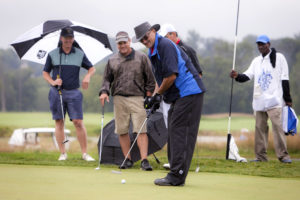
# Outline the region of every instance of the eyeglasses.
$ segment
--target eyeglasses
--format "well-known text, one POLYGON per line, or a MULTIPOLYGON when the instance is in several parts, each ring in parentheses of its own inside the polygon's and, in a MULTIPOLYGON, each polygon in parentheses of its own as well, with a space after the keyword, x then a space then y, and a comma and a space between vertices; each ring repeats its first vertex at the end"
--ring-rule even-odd
POLYGON ((144 40, 148 40, 149 36, 151 32, 151 31, 152 30, 148 31, 142 39, 140 39, 140 41, 142 44, 144 40))

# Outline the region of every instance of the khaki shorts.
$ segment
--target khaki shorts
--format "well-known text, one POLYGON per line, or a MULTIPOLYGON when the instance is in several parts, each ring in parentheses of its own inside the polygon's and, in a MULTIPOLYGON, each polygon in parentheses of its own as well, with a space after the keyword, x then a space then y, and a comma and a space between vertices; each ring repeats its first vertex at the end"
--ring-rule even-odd
MULTIPOLYGON (((133 131, 134 133, 138 133, 142 125, 146 118, 146 112, 144 108, 144 101, 143 97, 139 96, 132 96, 128 97, 118 96, 114 96, 113 101, 114 99, 114 105, 115 127, 115 133, 119 134, 120 135, 128 133, 129 129, 130 121, 131 119, 133 126, 133 131)), ((147 131, 147 126, 146 122, 141 131, 141 133, 146 133, 147 131)))

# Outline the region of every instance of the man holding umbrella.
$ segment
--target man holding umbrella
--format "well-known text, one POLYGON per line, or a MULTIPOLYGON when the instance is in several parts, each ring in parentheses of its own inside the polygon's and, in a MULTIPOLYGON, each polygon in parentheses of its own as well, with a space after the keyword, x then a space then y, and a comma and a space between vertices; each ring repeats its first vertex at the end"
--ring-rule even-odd
POLYGON ((159 35, 157 32, 160 28, 158 24, 151 26, 147 21, 134 28, 135 33, 134 42, 140 42, 149 48, 149 55, 156 80, 159 87, 156 94, 147 102, 148 106, 159 105, 163 97, 164 101, 171 104, 168 114, 168 131, 170 151, 170 171, 165 178, 155 179, 154 184, 161 186, 177 186, 184 185, 190 166, 197 137, 202 108, 203 100, 205 89, 201 79, 197 71, 186 54, 171 41, 159 35))
POLYGON ((82 158, 87 161, 95 161, 91 156, 87 154, 87 132, 83 122, 82 99, 82 93, 77 89, 80 87, 79 80, 79 72, 81 67, 85 68, 88 72, 85 76, 82 82, 82 89, 88 89, 91 76, 95 73, 95 69, 82 50, 78 48, 74 47, 74 33, 72 27, 62 28, 60 38, 61 46, 55 49, 49 53, 46 62, 43 73, 44 78, 51 86, 48 97, 53 118, 55 121, 55 130, 56 138, 61 154, 58 160, 62 161, 67 159, 64 142, 64 114, 67 112, 76 129, 77 137, 79 141, 82 153, 82 158), (50 72, 52 72, 52 77, 50 76, 50 72))

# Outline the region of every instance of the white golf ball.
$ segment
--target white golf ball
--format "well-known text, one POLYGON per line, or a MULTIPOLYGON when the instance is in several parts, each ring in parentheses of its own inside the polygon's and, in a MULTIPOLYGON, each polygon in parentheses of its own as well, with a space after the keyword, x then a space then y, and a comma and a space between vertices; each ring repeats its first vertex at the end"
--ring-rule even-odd
POLYGON ((126 182, 125 178, 124 180, 123 178, 121 181, 122 184, 125 184, 126 182))

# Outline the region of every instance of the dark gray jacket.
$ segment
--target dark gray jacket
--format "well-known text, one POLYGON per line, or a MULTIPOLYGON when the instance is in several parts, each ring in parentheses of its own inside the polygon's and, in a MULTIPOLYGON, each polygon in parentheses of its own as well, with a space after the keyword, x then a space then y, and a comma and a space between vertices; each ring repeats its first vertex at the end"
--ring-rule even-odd
POLYGON ((147 90, 153 93, 155 86, 155 80, 154 76, 152 72, 151 63, 148 57, 143 53, 132 49, 132 53, 126 57, 123 56, 119 53, 115 54, 109 59, 105 69, 102 86, 99 95, 104 92, 109 95, 111 90, 111 96, 119 95, 124 96, 144 96, 147 90))

